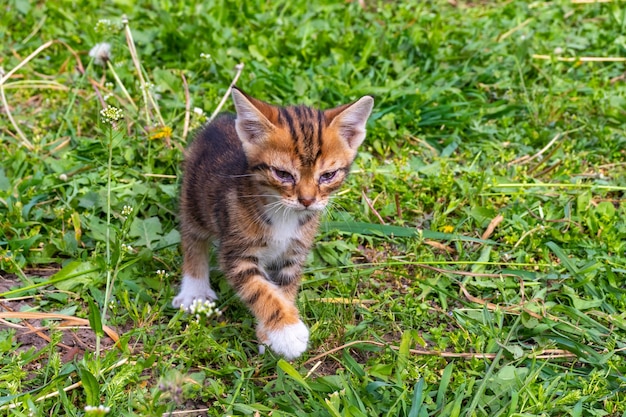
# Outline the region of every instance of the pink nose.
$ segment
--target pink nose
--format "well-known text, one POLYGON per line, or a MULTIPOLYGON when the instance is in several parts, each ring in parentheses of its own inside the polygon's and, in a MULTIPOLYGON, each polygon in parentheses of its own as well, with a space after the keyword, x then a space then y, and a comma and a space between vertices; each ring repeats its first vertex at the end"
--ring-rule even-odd
POLYGON ((299 197, 298 199, 299 201, 303 206, 308 208, 311 205, 315 202, 315 198, 299 197))

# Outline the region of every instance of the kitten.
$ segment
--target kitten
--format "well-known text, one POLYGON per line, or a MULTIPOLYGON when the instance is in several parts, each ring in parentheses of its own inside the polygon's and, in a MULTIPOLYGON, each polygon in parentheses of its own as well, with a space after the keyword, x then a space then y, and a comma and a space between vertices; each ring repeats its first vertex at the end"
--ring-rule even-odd
POLYGON ((365 136, 365 126, 375 100, 367 95, 353 103, 322 111, 303 106, 276 107, 251 97, 236 88, 231 91, 237 115, 222 114, 202 130, 186 151, 181 199, 181 236, 184 259, 182 284, 179 293, 173 300, 174 307, 187 309, 194 300, 216 300, 217 296, 210 286, 208 252, 211 241, 217 241, 219 266, 230 284, 258 321, 257 336, 259 341, 287 359, 297 358, 306 350, 309 332, 299 317, 296 302, 303 264, 314 241, 321 211, 327 206, 331 193, 338 189, 348 174, 350 167, 365 136))

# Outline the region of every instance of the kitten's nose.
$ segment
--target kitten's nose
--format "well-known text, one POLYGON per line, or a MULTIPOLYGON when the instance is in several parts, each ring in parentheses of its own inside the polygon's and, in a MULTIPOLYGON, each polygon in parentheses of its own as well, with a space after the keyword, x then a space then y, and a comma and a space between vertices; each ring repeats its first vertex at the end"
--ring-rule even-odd
POLYGON ((315 197, 299 197, 298 199, 301 204, 305 207, 307 208, 315 202, 315 197))

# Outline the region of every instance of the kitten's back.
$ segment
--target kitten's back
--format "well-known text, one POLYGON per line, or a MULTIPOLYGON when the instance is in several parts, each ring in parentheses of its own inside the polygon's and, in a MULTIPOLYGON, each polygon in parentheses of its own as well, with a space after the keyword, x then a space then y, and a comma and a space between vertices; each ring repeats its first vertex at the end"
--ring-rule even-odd
POLYGON ((247 164, 240 140, 235 129, 235 114, 223 113, 201 130, 186 151, 184 166, 184 175, 189 175, 198 180, 216 180, 211 176, 216 175, 225 179, 232 178, 233 175, 240 175, 246 172, 247 164))

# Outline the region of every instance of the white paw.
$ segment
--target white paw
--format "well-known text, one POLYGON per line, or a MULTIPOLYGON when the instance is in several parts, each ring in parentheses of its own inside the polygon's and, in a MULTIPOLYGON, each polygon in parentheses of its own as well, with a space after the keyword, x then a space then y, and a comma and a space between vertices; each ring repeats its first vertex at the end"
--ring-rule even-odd
POLYGON ((306 350, 309 336, 309 331, 302 321, 298 321, 298 323, 285 326, 279 330, 271 331, 267 331, 267 344, 271 349, 273 351, 289 360, 297 358, 306 350))
POLYGON ((217 295, 212 289, 208 280, 209 279, 200 279, 191 277, 187 275, 184 275, 182 281, 180 290, 177 296, 174 298, 172 303, 175 308, 180 308, 187 311, 194 301, 206 301, 204 300, 213 301, 218 299, 217 295))

